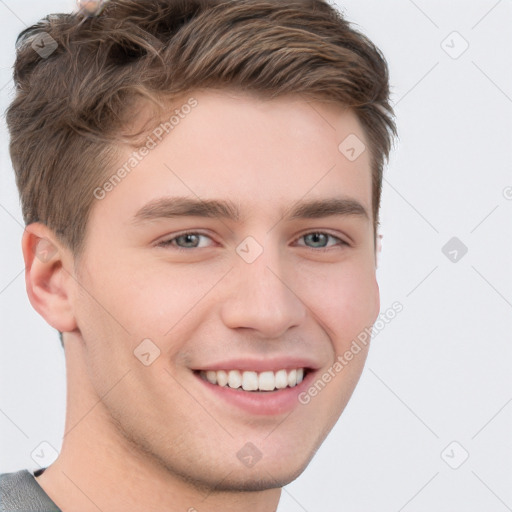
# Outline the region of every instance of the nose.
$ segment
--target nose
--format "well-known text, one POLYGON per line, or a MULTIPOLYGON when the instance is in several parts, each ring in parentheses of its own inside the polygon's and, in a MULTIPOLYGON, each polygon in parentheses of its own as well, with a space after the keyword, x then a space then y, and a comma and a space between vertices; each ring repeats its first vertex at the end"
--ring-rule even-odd
POLYGON ((248 263, 239 258, 229 277, 230 281, 227 296, 223 301, 221 309, 221 316, 225 325, 232 329, 246 328, 251 330, 266 338, 279 338, 289 329, 300 325, 305 319, 308 309, 297 291, 298 286, 296 274, 290 264, 281 260, 276 250, 273 255, 267 248, 254 262, 248 263))

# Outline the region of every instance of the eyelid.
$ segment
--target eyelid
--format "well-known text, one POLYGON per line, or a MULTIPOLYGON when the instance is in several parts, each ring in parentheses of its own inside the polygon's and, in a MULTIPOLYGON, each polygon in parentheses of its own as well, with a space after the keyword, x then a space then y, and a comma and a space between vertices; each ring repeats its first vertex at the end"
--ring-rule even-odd
POLYGON ((302 234, 296 239, 297 241, 304 238, 306 236, 313 234, 323 234, 338 241, 338 243, 330 246, 324 247, 315 248, 300 244, 301 247, 305 247, 317 251, 328 250, 333 247, 342 246, 349 246, 349 243, 342 238, 327 231, 319 230, 311 230, 313 231, 308 231, 302 234))
POLYGON ((187 230, 185 231, 176 233, 169 237, 164 237, 160 240, 155 242, 155 246, 166 247, 172 246, 176 250, 190 251, 194 249, 205 249, 205 247, 194 247, 188 248, 171 245, 177 238, 187 235, 197 235, 202 236, 208 238, 213 242, 215 242, 212 237, 208 234, 200 230, 187 230))

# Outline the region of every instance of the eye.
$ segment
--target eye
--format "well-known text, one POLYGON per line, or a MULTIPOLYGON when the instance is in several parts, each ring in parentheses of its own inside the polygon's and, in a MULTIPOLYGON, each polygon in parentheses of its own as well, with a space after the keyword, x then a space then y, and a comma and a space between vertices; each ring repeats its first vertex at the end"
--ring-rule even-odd
POLYGON ((305 246, 310 248, 317 249, 324 249, 329 247, 338 245, 340 246, 348 244, 339 238, 334 236, 327 233, 319 232, 312 232, 307 234, 300 237, 299 240, 303 240, 306 242, 305 246), (329 240, 336 242, 329 244, 329 240))
POLYGON ((191 249, 208 247, 208 240, 212 242, 212 239, 206 235, 200 233, 192 232, 187 232, 176 236, 158 243, 158 246, 165 247, 173 246, 180 250, 184 250, 191 249))
MULTIPOLYGON (((207 235, 197 232, 185 232, 156 244, 161 247, 172 247, 178 250, 186 250, 204 248, 212 246, 213 240, 207 235)), ((320 232, 312 232, 301 236, 298 240, 304 240, 306 243, 298 243, 298 245, 307 247, 313 249, 327 249, 334 246, 344 246, 348 245, 345 241, 328 233, 320 232)))

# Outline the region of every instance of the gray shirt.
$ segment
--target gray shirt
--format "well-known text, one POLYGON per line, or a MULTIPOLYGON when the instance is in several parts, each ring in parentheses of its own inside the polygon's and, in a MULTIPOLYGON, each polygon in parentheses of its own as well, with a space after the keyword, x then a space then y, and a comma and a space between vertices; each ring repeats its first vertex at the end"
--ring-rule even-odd
POLYGON ((0 474, 0 512, 12 512, 16 511, 31 512, 62 512, 48 496, 34 477, 40 475, 44 470, 43 468, 32 473, 25 469, 17 472, 0 474))

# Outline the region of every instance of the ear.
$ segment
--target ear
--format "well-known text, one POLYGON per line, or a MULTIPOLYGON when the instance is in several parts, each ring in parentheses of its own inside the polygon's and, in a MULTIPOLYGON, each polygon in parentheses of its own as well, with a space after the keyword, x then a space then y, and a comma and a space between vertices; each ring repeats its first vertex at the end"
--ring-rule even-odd
POLYGON ((22 243, 23 256, 25 263, 25 271, 26 289, 30 302, 36 311, 53 327, 61 332, 73 332, 77 327, 73 312, 71 297, 71 292, 73 284, 73 279, 71 275, 73 262, 73 257, 70 251, 58 239, 52 230, 40 223, 34 223, 26 226, 23 236, 22 243))

